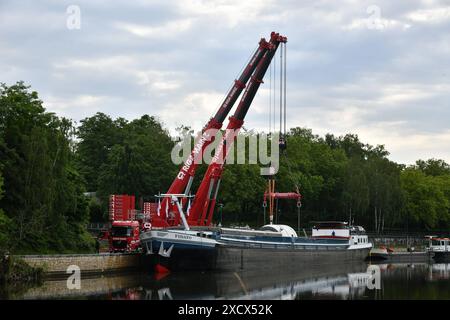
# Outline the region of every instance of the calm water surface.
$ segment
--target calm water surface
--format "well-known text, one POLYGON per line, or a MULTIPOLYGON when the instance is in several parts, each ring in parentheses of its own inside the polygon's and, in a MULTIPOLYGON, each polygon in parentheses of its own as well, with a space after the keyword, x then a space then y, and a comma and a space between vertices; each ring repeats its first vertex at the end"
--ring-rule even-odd
POLYGON ((413 264, 378 264, 380 272, 380 289, 370 289, 366 286, 370 278, 367 272, 368 264, 362 264, 339 266, 318 266, 305 270, 285 273, 281 270, 229 273, 189 273, 171 274, 158 279, 154 275, 132 274, 86 279, 81 278, 81 290, 68 290, 65 281, 48 281, 37 287, 24 289, 19 292, 8 291, 6 299, 147 299, 154 300, 177 299, 293 299, 450 299, 450 264, 437 264, 415 263, 413 264))

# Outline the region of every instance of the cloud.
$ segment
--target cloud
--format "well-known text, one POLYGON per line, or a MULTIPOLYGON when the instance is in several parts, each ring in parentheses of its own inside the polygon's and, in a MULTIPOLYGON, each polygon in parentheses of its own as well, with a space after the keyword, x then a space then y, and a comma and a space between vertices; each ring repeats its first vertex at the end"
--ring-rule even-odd
MULTIPOLYGON (((403 2, 379 0, 374 8, 372 1, 245 1, 114 1, 77 1, 81 11, 81 30, 69 30, 66 25, 68 1, 21 1, 3 0, 0 5, 0 82, 11 84, 22 79, 38 92, 49 110, 78 121, 99 111, 131 119, 146 113, 158 116, 172 133, 181 124, 200 130, 223 101, 224 95, 255 48, 260 38, 269 36, 272 30, 288 35, 288 85, 287 89, 288 127, 307 126, 320 135, 329 132, 339 135, 351 132, 359 134, 364 141, 373 144, 386 144, 393 160, 411 163, 420 158, 437 157, 450 161, 448 138, 450 113, 450 70, 449 7, 444 2, 414 0, 403 2)), ((246 117, 245 128, 262 131, 278 125, 278 119, 269 121, 269 100, 275 93, 270 91, 270 73, 268 73, 246 117)))
POLYGON ((180 20, 170 21, 162 25, 156 25, 158 26, 150 25, 134 24, 122 22, 115 23, 116 28, 127 32, 139 37, 157 39, 163 37, 167 38, 167 37, 171 38, 179 36, 190 29, 192 25, 192 19, 182 19, 180 20))
POLYGON ((450 21, 450 7, 442 7, 438 8, 428 9, 423 9, 412 11, 405 16, 410 20, 415 22, 426 23, 439 23, 445 21, 450 21))
POLYGON ((412 132, 408 133, 399 130, 399 124, 395 123, 380 123, 369 128, 360 128, 359 135, 362 139, 374 139, 375 137, 386 146, 390 153, 391 158, 395 158, 398 162, 406 164, 414 164, 417 159, 426 159, 433 158, 450 159, 450 130, 445 130, 439 133, 416 133, 412 132))
POLYGON ((62 98, 57 96, 49 95, 45 95, 40 97, 43 98, 44 106, 45 107, 58 115, 62 114, 70 118, 75 119, 82 119, 83 116, 87 117, 98 111, 104 112, 100 106, 104 106, 112 103, 113 102, 111 98, 107 96, 82 95, 78 95, 68 98, 62 98))
POLYGON ((171 127, 172 133, 176 133, 173 129, 182 125, 187 125, 192 126, 193 129, 200 130, 215 113, 223 100, 223 95, 217 92, 211 91, 209 92, 194 92, 182 97, 181 99, 166 104, 157 114, 166 122, 172 123, 171 127), (189 118, 189 122, 185 120, 189 118))
POLYGON ((55 69, 70 69, 75 70, 86 69, 92 71, 101 71, 115 69, 124 69, 134 64, 132 57, 128 56, 103 56, 103 57, 87 59, 69 58, 64 61, 60 62, 56 62, 53 64, 55 69))
POLYGON ((390 29, 397 29, 406 30, 410 28, 412 24, 404 23, 398 20, 381 18, 376 19, 372 20, 368 18, 357 18, 359 19, 354 19, 351 23, 342 27, 343 30, 348 30, 367 29, 371 30, 372 29, 382 30, 384 31, 390 29))
POLYGON ((138 84, 146 87, 149 93, 158 94, 163 94, 174 91, 181 88, 182 83, 179 79, 184 76, 177 72, 167 72, 155 70, 147 70, 145 71, 137 71, 136 75, 139 79, 138 84))
POLYGON ((218 22, 223 23, 229 27, 233 28, 243 24, 253 23, 256 20, 261 20, 261 16, 263 13, 264 8, 272 6, 275 1, 261 0, 253 0, 245 1, 237 0, 225 1, 221 0, 217 1, 197 0, 178 1, 178 10, 183 13, 189 15, 199 18, 210 19, 218 22))

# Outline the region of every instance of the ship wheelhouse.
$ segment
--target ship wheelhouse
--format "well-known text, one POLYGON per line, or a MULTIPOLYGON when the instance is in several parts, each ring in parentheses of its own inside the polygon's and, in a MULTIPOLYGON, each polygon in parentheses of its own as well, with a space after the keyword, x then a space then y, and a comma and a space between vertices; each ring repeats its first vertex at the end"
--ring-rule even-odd
POLYGON ((326 221, 322 222, 313 222, 312 235, 313 238, 323 238, 334 239, 338 238, 343 239, 348 239, 351 246, 365 246, 369 244, 369 240, 364 228, 360 226, 349 226, 347 222, 333 221, 326 221))
POLYGON ((429 244, 427 248, 428 251, 437 252, 450 252, 450 238, 443 238, 431 236, 429 238, 429 244))
POLYGON ((329 221, 325 221, 323 222, 313 222, 314 224, 312 231, 312 237, 317 238, 345 238, 350 239, 350 229, 348 226, 347 222, 329 221))

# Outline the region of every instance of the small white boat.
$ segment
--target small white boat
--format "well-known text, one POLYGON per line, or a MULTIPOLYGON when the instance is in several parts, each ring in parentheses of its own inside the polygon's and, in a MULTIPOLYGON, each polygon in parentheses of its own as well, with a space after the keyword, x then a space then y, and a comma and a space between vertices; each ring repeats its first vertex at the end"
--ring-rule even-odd
POLYGON ((428 236, 429 240, 429 244, 427 248, 427 251, 433 254, 433 259, 437 262, 443 262, 450 261, 450 238, 439 237, 433 236, 428 236))

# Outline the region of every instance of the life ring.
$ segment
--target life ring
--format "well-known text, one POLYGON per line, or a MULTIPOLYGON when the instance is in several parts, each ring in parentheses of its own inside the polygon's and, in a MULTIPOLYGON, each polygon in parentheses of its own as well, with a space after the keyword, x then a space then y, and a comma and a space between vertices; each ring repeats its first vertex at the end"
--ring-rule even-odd
POLYGON ((143 226, 144 228, 145 229, 151 229, 151 223, 147 222, 146 223, 145 222, 143 226))

